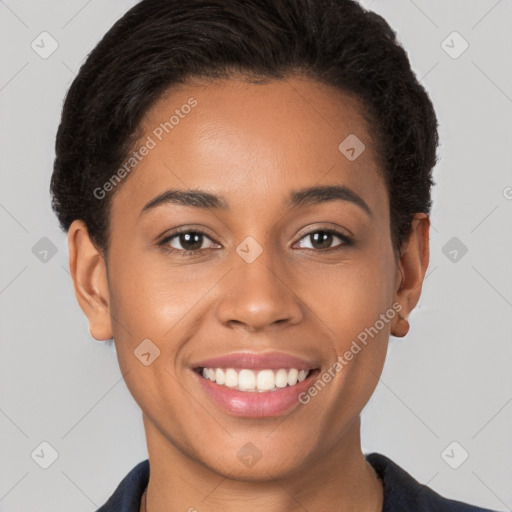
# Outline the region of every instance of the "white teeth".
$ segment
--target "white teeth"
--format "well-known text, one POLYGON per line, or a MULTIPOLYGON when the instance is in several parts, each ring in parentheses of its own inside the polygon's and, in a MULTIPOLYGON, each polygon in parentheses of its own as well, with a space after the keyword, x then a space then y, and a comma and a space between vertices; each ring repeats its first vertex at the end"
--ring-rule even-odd
POLYGON ((225 380, 225 375, 221 368, 217 368, 215 372, 215 381, 219 384, 224 384, 225 380))
POLYGON ((219 368, 202 368, 202 375, 213 382, 222 385, 242 391, 262 392, 269 391, 274 391, 287 386, 292 386, 304 380, 308 376, 309 371, 303 369, 299 370, 295 368, 287 369, 282 368, 278 370, 266 369, 258 371, 254 371, 250 369, 242 369, 238 371, 232 368, 223 369, 219 368))
POLYGON ((273 370, 263 370, 258 372, 257 379, 257 386, 258 390, 263 391, 267 391, 273 389, 275 386, 275 378, 273 370))
POLYGON ((244 391, 252 390, 256 388, 256 377, 253 371, 246 369, 241 369, 239 375, 239 382, 238 384, 239 390, 244 391))
POLYGON ((298 375, 298 370, 294 368, 293 368, 289 371, 288 376, 288 385, 290 385, 291 386, 296 384, 297 383, 298 375))
POLYGON ((230 368, 226 370, 225 375, 225 385, 229 387, 238 387, 238 374, 235 370, 230 368))
POLYGON ((288 375, 285 369, 279 369, 276 373, 275 377, 275 381, 276 387, 281 388, 283 388, 287 386, 288 382, 288 375))

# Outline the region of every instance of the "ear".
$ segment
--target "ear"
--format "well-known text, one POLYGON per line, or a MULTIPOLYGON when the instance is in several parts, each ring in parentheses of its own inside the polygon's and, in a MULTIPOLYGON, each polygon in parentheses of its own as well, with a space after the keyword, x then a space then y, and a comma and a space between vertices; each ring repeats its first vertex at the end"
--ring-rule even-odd
POLYGON ((82 310, 88 318, 90 333, 97 340, 110 340, 113 336, 110 312, 110 304, 106 264, 103 254, 98 250, 91 240, 85 223, 81 220, 74 220, 68 231, 69 266, 77 299, 82 310))
POLYGON ((413 216, 411 234, 401 247, 401 251, 398 263, 396 289, 394 302, 398 302, 402 307, 398 315, 394 319, 391 330, 391 334, 397 337, 402 337, 406 335, 409 329, 409 323, 407 319, 410 313, 418 303, 421 293, 424 278, 429 262, 429 238, 430 220, 427 214, 423 213, 418 213, 413 216))

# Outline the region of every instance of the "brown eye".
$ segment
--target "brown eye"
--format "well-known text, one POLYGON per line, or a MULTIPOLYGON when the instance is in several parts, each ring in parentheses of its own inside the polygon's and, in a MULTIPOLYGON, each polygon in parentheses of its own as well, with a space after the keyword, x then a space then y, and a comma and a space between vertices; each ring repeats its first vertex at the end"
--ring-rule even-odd
POLYGON ((180 252, 184 254, 198 252, 204 249, 212 247, 214 245, 211 239, 206 234, 199 231, 183 231, 169 236, 162 240, 160 244, 170 250, 180 252), (206 240, 210 242, 210 246, 205 245, 206 240))
POLYGON ((311 232, 302 237, 299 243, 301 248, 323 250, 339 248, 352 245, 352 240, 347 236, 332 230, 316 230, 318 231, 311 232), (334 245, 333 244, 336 238, 342 242, 334 245), (304 241, 309 242, 309 246, 304 244, 304 241))
POLYGON ((178 235, 179 244, 181 244, 181 247, 186 250, 200 250, 203 242, 203 235, 195 232, 191 232, 189 233, 183 233, 178 235))
POLYGON ((332 243, 333 237, 332 233, 324 231, 319 231, 309 235, 313 247, 319 249, 329 248, 332 243))

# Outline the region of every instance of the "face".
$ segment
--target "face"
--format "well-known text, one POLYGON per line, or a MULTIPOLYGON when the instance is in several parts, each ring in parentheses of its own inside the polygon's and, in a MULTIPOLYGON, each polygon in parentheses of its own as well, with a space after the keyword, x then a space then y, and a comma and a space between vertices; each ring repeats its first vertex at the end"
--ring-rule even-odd
MULTIPOLYGON (((130 391, 143 412, 149 451, 177 452, 222 475, 233 473, 250 480, 288 474, 315 463, 357 439, 358 416, 373 392, 384 363, 389 335, 398 318, 400 263, 395 258, 391 242, 388 192, 377 166, 370 133, 356 101, 327 86, 304 79, 291 79, 251 85, 234 79, 212 83, 189 82, 167 94, 144 116, 141 144, 150 148, 114 192, 110 222, 111 235, 106 274, 98 273, 99 291, 105 283, 103 305, 89 316, 92 334, 103 340, 113 334, 120 366, 130 391), (207 365, 222 384, 207 379, 199 373, 207 365), (262 457, 254 466, 239 463, 245 455, 262 457), (251 391, 253 375, 262 390, 251 391), (234 389, 235 374, 243 390, 234 389), (205 361, 227 355, 229 360, 205 361), (171 126, 163 124, 175 115, 171 126)), ((407 314, 407 301, 401 301, 402 314, 407 314)))

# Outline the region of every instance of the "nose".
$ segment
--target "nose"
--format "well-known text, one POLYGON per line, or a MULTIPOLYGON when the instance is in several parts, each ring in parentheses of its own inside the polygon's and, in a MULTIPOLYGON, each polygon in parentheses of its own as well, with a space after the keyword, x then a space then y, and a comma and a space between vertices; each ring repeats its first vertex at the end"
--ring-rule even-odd
POLYGON ((217 318, 224 325, 231 328, 242 328, 252 333, 281 325, 294 325, 300 322, 304 315, 305 307, 294 289, 291 279, 290 272, 286 270, 285 265, 273 260, 269 250, 264 250, 257 259, 249 263, 236 255, 233 268, 222 285, 220 299, 217 305, 217 318))

